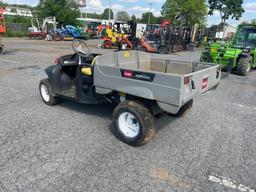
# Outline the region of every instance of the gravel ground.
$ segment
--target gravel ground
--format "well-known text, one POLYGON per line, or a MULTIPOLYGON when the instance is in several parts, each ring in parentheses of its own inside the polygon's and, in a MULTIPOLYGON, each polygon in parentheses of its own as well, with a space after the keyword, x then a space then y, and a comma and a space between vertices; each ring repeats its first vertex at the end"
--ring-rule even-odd
MULTIPOLYGON (((176 118, 165 116, 157 120, 157 132, 152 141, 141 147, 130 147, 116 139, 109 130, 113 108, 111 105, 84 105, 65 101, 60 105, 53 107, 46 106, 41 100, 38 90, 39 80, 46 77, 44 70, 48 65, 53 63, 55 57, 71 51, 71 42, 48 42, 37 40, 15 39, 3 39, 6 46, 6 54, 0 57, 0 180, 0 192, 87 192, 91 191, 108 192, 156 192, 160 191, 173 192, 237 192, 235 191, 256 192, 256 123, 255 119, 256 107, 255 97, 256 93, 256 70, 252 71, 248 77, 244 77, 233 75, 223 78, 217 90, 209 92, 195 99, 192 110, 181 118, 176 118)), ((195 51, 163 56, 175 59, 193 61, 198 61, 201 51, 195 51)), ((95 48, 99 41, 93 40, 89 42, 92 51, 102 53, 108 51, 95 48)))

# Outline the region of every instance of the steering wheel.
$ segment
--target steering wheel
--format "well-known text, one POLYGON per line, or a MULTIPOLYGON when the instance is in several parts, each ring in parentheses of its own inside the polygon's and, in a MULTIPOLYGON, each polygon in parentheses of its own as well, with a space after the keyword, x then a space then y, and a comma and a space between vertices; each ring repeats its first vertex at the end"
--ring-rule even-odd
POLYGON ((91 55, 91 52, 87 44, 84 40, 76 39, 75 39, 72 44, 72 48, 75 53, 82 57, 87 57, 91 55))

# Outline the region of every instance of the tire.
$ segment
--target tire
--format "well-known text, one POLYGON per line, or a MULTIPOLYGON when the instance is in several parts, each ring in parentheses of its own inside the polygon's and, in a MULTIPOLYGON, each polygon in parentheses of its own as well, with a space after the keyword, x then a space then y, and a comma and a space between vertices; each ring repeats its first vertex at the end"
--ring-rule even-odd
POLYGON ((182 106, 178 112, 179 113, 173 114, 168 114, 169 116, 178 117, 184 117, 187 112, 192 108, 193 104, 193 99, 191 99, 191 100, 186 103, 186 104, 182 106))
POLYGON ((246 56, 248 57, 242 56, 239 60, 237 64, 237 72, 238 74, 243 76, 247 76, 251 69, 252 63, 252 56, 246 56))
POLYGON ((109 41, 105 40, 103 43, 103 47, 106 49, 110 49, 112 47, 112 43, 109 41))
POLYGON ((47 77, 46 79, 42 79, 39 84, 39 91, 42 99, 44 103, 50 106, 52 106, 56 105, 61 102, 61 99, 53 95, 53 91, 49 80, 47 77))
POLYGON ((210 52, 206 51, 207 52, 203 52, 200 59, 201 62, 206 62, 211 63, 211 56, 210 52))
POLYGON ((160 55, 161 54, 166 54, 167 50, 166 47, 159 47, 158 51, 160 55))
POLYGON ((62 39, 61 35, 58 34, 54 36, 54 40, 57 41, 61 41, 62 39))
POLYGON ((4 47, 2 46, 0 46, 0 55, 3 55, 4 49, 4 47))
POLYGON ((113 122, 114 126, 111 126, 111 132, 118 138, 125 143, 132 146, 139 146, 144 144, 151 140, 155 133, 156 126, 155 123, 155 119, 153 115, 149 109, 142 103, 138 101, 135 101, 125 100, 116 107, 113 113, 113 122), (133 130, 127 126, 130 124, 134 128, 133 130))
POLYGON ((140 48, 140 51, 147 52, 147 48, 143 46, 140 48))

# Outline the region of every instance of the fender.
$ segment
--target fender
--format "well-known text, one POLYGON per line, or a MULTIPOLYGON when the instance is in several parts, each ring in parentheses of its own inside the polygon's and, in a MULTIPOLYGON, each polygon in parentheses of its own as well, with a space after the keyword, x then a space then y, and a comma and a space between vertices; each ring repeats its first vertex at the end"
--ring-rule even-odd
POLYGON ((112 42, 111 39, 104 37, 103 40, 107 41, 112 42))
POLYGON ((61 66, 59 65, 52 65, 48 67, 45 70, 46 73, 49 79, 50 79, 51 85, 53 89, 53 93, 55 94, 60 91, 61 91, 61 81, 60 72, 61 66))

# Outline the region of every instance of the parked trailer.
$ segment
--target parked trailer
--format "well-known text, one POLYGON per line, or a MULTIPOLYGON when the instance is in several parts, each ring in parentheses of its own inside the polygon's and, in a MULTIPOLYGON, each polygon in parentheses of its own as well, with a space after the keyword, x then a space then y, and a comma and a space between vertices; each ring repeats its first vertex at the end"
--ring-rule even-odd
POLYGON ((221 69, 219 65, 215 65, 208 63, 197 63, 174 61, 167 59, 156 59, 151 57, 149 53, 137 51, 128 51, 114 52, 102 55, 90 54, 89 49, 85 42, 80 40, 75 40, 73 44, 74 54, 63 56, 57 59, 57 65, 49 66, 46 70, 48 78, 41 80, 39 87, 40 93, 43 100, 47 105, 54 105, 60 102, 60 98, 70 99, 79 103, 94 104, 108 102, 117 105, 113 113, 113 125, 111 129, 115 136, 129 145, 138 146, 146 143, 153 137, 156 128, 155 121, 155 116, 163 112, 169 113, 175 115, 181 115, 187 108, 192 106, 193 98, 209 90, 214 88, 219 84, 221 73, 221 69))

